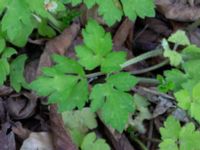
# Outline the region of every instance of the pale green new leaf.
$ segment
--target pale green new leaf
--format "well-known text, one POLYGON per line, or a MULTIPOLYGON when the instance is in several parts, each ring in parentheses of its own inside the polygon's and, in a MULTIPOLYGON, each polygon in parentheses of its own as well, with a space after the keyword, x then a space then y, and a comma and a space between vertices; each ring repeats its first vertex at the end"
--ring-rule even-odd
POLYGON ((84 137, 88 131, 89 130, 91 130, 97 127, 96 115, 89 109, 91 108, 84 108, 81 110, 67 111, 62 113, 62 117, 65 125, 70 132, 71 137, 72 135, 73 142, 74 142, 79 146, 80 146, 82 142, 84 137))
POLYGON ((64 122, 67 126, 68 128, 73 129, 79 130, 81 132, 87 132, 89 128, 90 129, 93 129, 97 127, 97 125, 96 116, 94 112, 92 112, 90 108, 84 108, 81 110, 67 111, 62 113, 62 117, 64 122))
POLYGON ((155 5, 153 0, 121 0, 122 6, 123 4, 123 9, 126 16, 127 16, 133 21, 135 21, 138 15, 141 18, 149 17, 153 17, 155 14, 155 10, 154 12, 155 5))
POLYGON ((183 45, 190 45, 190 42, 185 32, 186 31, 180 30, 177 31, 168 38, 168 42, 169 41, 176 44, 183 45))
POLYGON ((97 138, 94 132, 93 132, 91 133, 90 133, 86 136, 85 137, 81 146, 81 150, 91 150, 89 149, 94 150, 110 150, 110 148, 108 144, 106 143, 104 139, 97 139, 97 138))
POLYGON ((20 55, 14 60, 13 60, 10 66, 10 83, 12 87, 13 87, 16 92, 19 92, 23 86, 24 87, 27 88, 27 84, 24 77, 24 72, 25 62, 27 58, 27 56, 25 55, 20 55))
POLYGON ((49 68, 43 68, 42 73, 43 71, 43 75, 42 75, 37 79, 31 83, 30 87, 34 90, 37 91, 38 94, 42 96, 49 96, 48 100, 50 104, 51 103, 57 103, 58 105, 59 111, 62 111, 71 110, 77 107, 80 109, 85 105, 85 103, 88 99, 88 83, 83 70, 81 66, 75 61, 71 59, 69 59, 63 56, 56 55, 55 54, 53 58, 55 63, 58 63, 56 65, 49 68))
POLYGON ((164 52, 164 57, 165 57, 169 58, 170 62, 170 65, 177 67, 178 66, 183 62, 181 54, 178 53, 178 52, 170 50, 171 49, 165 49, 164 52))

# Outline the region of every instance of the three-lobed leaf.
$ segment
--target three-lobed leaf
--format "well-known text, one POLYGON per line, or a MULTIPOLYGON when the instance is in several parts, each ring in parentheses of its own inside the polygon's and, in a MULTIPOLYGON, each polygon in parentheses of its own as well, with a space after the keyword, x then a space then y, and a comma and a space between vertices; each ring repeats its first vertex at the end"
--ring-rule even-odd
POLYGON ((37 91, 38 94, 42 96, 49 96, 48 101, 49 99, 49 103, 57 103, 58 105, 59 111, 62 111, 71 110, 77 107, 80 109, 85 105, 85 103, 88 99, 88 85, 87 80, 85 77, 84 72, 81 66, 75 61, 71 59, 64 57, 65 56, 54 55, 53 60, 57 63, 55 66, 48 68, 43 68, 42 72, 44 72, 42 76, 38 77, 38 79, 32 82, 30 86, 33 90, 37 91))
POLYGON ((75 48, 77 56, 79 59, 79 63, 83 66, 88 70, 92 70, 99 66, 101 67, 101 72, 106 73, 110 73, 112 72, 121 70, 120 64, 124 63, 125 61, 125 56, 126 58, 125 52, 112 52, 112 39, 110 33, 106 33, 103 28, 96 21, 92 20, 90 20, 86 26, 86 28, 82 31, 83 35, 84 44, 79 46, 75 48))
POLYGON ((91 107, 93 111, 97 111, 100 110, 101 112, 101 116, 103 121, 107 124, 121 132, 123 131, 128 120, 129 116, 130 113, 134 112, 134 108, 133 97, 125 91, 129 91, 132 87, 134 87, 137 82, 137 79, 133 76, 132 76, 128 73, 122 73, 124 72, 113 75, 112 75, 106 79, 107 82, 103 84, 98 84, 93 87, 90 97, 91 101, 91 107))
POLYGON ((181 126, 179 122, 174 117, 170 116, 169 116, 165 122, 164 125, 164 127, 160 128, 161 138, 162 136, 162 142, 159 144, 160 150, 178 150, 199 149, 199 144, 200 132, 197 130, 196 132, 194 124, 190 123, 188 123, 182 127, 181 126), (180 144, 177 144, 178 143, 180 144))

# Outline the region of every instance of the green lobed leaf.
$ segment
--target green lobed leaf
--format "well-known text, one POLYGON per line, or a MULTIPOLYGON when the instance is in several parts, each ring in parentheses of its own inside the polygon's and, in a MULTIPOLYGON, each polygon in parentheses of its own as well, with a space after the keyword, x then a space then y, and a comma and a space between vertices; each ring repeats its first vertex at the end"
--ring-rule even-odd
POLYGON ((171 49, 165 49, 164 52, 164 57, 165 57, 169 58, 170 62, 170 66, 171 65, 176 67, 180 65, 183 61, 181 54, 178 53, 178 52, 170 50, 171 49))
POLYGON ((85 77, 82 67, 75 61, 71 59, 69 59, 63 56, 55 55, 53 57, 54 61, 58 64, 49 68, 43 68, 42 72, 44 73, 34 81, 30 84, 31 89, 35 90, 40 96, 49 96, 48 100, 50 104, 51 103, 57 103, 58 105, 59 111, 62 111, 71 110, 77 107, 80 109, 84 106, 88 99, 88 85, 87 80, 85 77))
POLYGON ((175 140, 171 139, 165 139, 167 140, 163 140, 159 145, 160 150, 179 150, 178 146, 177 145, 175 140))
POLYGON ((128 73, 118 73, 120 74, 113 75, 107 78, 107 82, 104 84, 98 84, 93 87, 90 97, 91 101, 91 110, 96 111, 100 110, 101 112, 101 116, 104 122, 112 127, 116 129, 120 132, 122 132, 128 120, 129 116, 130 113, 134 112, 134 108, 133 97, 129 94, 123 91, 127 91, 131 89, 137 83, 137 79, 135 77, 131 77, 128 73), (118 84, 120 83, 124 84, 122 85, 118 84))
POLYGON ((119 7, 118 3, 115 2, 117 1, 109 0, 97 0, 98 5, 99 7, 98 11, 99 15, 102 15, 104 20, 105 20, 105 21, 109 26, 113 25, 116 21, 120 21, 122 17, 123 13, 122 9, 119 7))
POLYGON ((135 21, 137 17, 138 16, 142 18, 147 17, 153 17, 155 14, 155 10, 154 12, 155 5, 153 0, 121 0, 122 6, 123 4, 123 9, 126 16, 128 16, 130 20, 135 21))
POLYGON ((186 80, 187 82, 188 76, 179 70, 177 69, 171 69, 173 70, 168 70, 164 72, 165 79, 168 83, 170 83, 168 82, 173 83, 173 89, 170 90, 176 91, 180 90, 182 87, 182 85, 186 80))
POLYGON ((200 133, 199 131, 195 131, 195 127, 194 124, 190 123, 187 124, 182 128, 179 136, 180 146, 180 150, 186 150, 190 149, 197 150, 199 149, 199 140, 198 140, 200 137, 200 133))
POLYGON ((129 17, 130 20, 135 21, 138 15, 140 18, 149 17, 153 17, 155 14, 155 5, 153 0, 61 0, 65 3, 70 3, 74 6, 84 2, 88 8, 92 8, 95 4, 98 4, 98 12, 101 17, 102 15, 102 17, 106 23, 110 26, 117 22, 118 20, 119 22, 124 14, 125 14, 125 16, 129 17))
POLYGON ((119 65, 123 64, 126 60, 126 53, 121 51, 122 52, 112 52, 108 54, 101 65, 101 72, 110 73, 108 72, 113 72, 121 70, 121 66, 119 65))
POLYGON ((183 58, 185 59, 183 60, 188 60, 186 61, 191 60, 199 59, 200 57, 200 48, 195 45, 191 45, 187 46, 187 47, 183 49, 181 53, 183 58))
POLYGON ((112 75, 113 76, 110 76, 106 79, 108 84, 112 85, 112 86, 117 88, 118 89, 122 91, 130 91, 132 87, 133 87, 138 83, 138 79, 134 76, 133 77, 130 73, 124 72, 120 72, 120 73, 112 75))
POLYGON ((25 55, 20 55, 14 60, 13 60, 10 66, 10 83, 12 87, 13 87, 16 92, 19 92, 20 91, 22 87, 28 88, 27 83, 25 80, 24 75, 24 70, 25 62, 27 58, 27 56, 25 55))
POLYGON ((97 139, 97 138, 94 132, 93 132, 91 133, 90 133, 86 136, 85 137, 81 146, 81 150, 90 150, 88 149, 95 150, 110 150, 110 148, 108 144, 106 143, 104 139, 97 139))
POLYGON ((181 129, 181 125, 180 124, 174 117, 170 116, 171 117, 168 117, 166 121, 164 123, 164 127, 161 127, 160 129, 160 133, 162 136, 162 140, 169 139, 170 139, 174 141, 175 141, 179 138, 179 134, 181 129))
POLYGON ((92 70, 99 66, 101 66, 101 71, 104 73, 109 73, 121 70, 120 64, 124 63, 125 62, 125 58, 126 56, 124 52, 111 52, 112 48, 112 39, 110 33, 106 33, 103 28, 96 21, 92 20, 90 20, 86 26, 86 27, 82 32, 84 40, 84 44, 79 46, 76 46, 75 51, 76 49, 76 54, 79 59, 79 63, 84 66, 87 70, 92 70))
POLYGON ((199 81, 200 77, 200 72, 196 70, 200 70, 200 60, 198 59, 193 59, 195 60, 190 60, 186 62, 185 61, 183 65, 182 65, 184 70, 191 79, 199 81))

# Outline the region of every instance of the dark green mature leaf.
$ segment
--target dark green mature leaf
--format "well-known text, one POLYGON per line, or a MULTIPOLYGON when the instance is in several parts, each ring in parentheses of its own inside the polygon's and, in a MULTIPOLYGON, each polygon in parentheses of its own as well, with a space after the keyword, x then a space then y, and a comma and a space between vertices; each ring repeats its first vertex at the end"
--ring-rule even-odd
POLYGON ((62 111, 71 110, 77 107, 80 109, 85 105, 85 103, 88 99, 88 83, 83 70, 81 66, 75 61, 71 59, 65 57, 63 56, 55 55, 53 56, 54 62, 58 63, 54 66, 49 68, 44 68, 42 72, 43 72, 43 75, 41 76, 36 80, 32 82, 30 86, 33 90, 37 91, 38 94, 42 96, 49 96, 49 103, 57 103, 59 108, 59 111, 62 111))

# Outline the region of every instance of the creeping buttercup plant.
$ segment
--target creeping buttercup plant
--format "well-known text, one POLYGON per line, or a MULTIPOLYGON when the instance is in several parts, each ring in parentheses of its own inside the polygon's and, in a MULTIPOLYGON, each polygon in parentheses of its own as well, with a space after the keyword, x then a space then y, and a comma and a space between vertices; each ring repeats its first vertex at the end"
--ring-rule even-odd
POLYGON ((53 60, 56 64, 52 67, 42 68, 43 75, 39 77, 29 85, 35 91, 41 96, 49 96, 49 103, 57 103, 60 112, 68 110, 72 110, 76 108, 81 109, 85 106, 86 102, 91 101, 91 109, 95 112, 99 111, 101 117, 104 122, 114 128, 121 132, 124 130, 130 114, 134 112, 134 105, 133 98, 128 92, 138 83, 138 79, 129 73, 119 71, 123 69, 119 66, 125 62, 125 56, 126 56, 124 52, 112 52, 112 39, 110 33, 106 33, 103 28, 94 20, 90 20, 82 32, 83 36, 83 45, 76 46, 76 53, 78 58, 78 62, 74 60, 67 58, 63 56, 55 55, 53 56, 53 60), (105 83, 97 84, 93 86, 91 93, 89 93, 88 86, 88 77, 84 70, 92 70, 98 67, 99 65, 101 72, 106 74, 105 83))
MULTIPOLYGON (((138 18, 151 17, 155 15, 155 5, 153 0, 35 0, 34 2, 27 0, 0 0, 0 86, 9 84, 18 93, 21 89, 34 90, 40 96, 47 96, 49 104, 57 104, 58 110, 62 115, 63 120, 70 133, 74 143, 83 150, 109 150, 111 149, 105 140, 101 139, 95 132, 90 132, 98 127, 97 116, 107 127, 116 129, 121 134, 130 125, 141 133, 145 133, 145 127, 143 121, 152 117, 149 107, 150 105, 147 101, 137 94, 132 95, 132 89, 141 81, 157 83, 157 81, 136 77, 132 73, 122 70, 126 67, 152 57, 158 56, 162 56, 166 59, 162 65, 161 64, 145 69, 150 71, 153 68, 157 68, 169 63, 172 67, 172 69, 164 71, 163 75, 158 75, 159 83, 158 88, 161 92, 172 93, 175 99, 174 104, 181 109, 186 111, 190 120, 194 119, 196 123, 200 123, 200 71, 200 48, 189 41, 185 31, 179 30, 167 38, 162 40, 161 44, 162 48, 145 53, 129 60, 126 60, 126 53, 122 50, 117 52, 113 48, 112 37, 111 33, 105 31, 103 26, 99 25, 97 21, 90 19, 82 31, 83 43, 75 46, 76 59, 70 58, 56 54, 52 55, 53 66, 42 68, 42 74, 29 85, 24 78, 24 68, 27 58, 26 54, 16 55, 20 47, 24 47, 31 36, 48 37, 52 37, 63 30, 71 20, 65 5, 71 4, 73 6, 84 4, 89 9, 93 7, 97 8, 98 15, 103 18, 105 24, 109 26, 113 25, 117 22, 121 21, 123 16, 125 16, 134 22, 138 18), (100 80, 95 80, 97 76, 101 76, 100 80)), ((174 117, 170 116, 166 120, 163 127, 160 128, 161 140, 159 146, 161 150, 200 150, 198 141, 200 134, 199 130, 195 128, 195 124, 189 122, 183 125, 174 117)))

